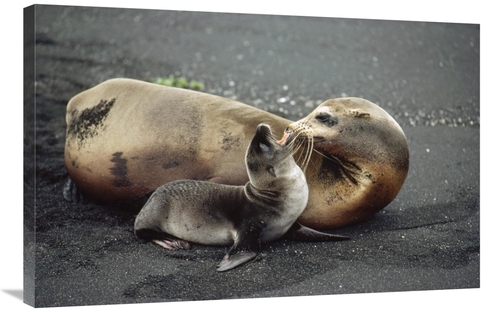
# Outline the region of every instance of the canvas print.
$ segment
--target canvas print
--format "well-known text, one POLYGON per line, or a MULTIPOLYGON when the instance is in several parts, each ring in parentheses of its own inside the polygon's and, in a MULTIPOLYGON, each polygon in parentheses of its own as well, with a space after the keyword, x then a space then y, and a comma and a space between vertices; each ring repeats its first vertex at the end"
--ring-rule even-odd
POLYGON ((35 5, 24 9, 24 302, 32 306, 47 307, 344 294, 479 288, 479 217, 479 58, 480 36, 478 24, 401 21, 69 6, 35 5))

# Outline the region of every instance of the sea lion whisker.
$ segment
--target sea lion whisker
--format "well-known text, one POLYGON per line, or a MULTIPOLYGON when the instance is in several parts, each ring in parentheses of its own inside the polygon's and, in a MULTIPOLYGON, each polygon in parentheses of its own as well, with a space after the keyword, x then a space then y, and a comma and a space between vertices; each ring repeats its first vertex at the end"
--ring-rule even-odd
POLYGON ((308 132, 306 128, 301 128, 295 135, 292 142, 296 145, 293 153, 297 153, 300 149, 301 152, 297 158, 297 163, 300 163, 302 159, 301 167, 304 172, 306 168, 312 153, 312 146, 311 140, 313 139, 311 135, 308 132), (307 140, 302 140, 302 138, 297 142, 300 144, 295 144, 298 138, 305 133, 306 135, 307 140), (306 144, 305 151, 304 148, 304 144, 306 144))
POLYGON ((295 150, 295 155, 298 151, 299 152, 298 156, 296 158, 296 163, 299 164, 304 154, 304 150, 301 145, 303 144, 301 143, 295 150))
POLYGON ((299 153, 297 157, 296 158, 296 162, 298 163, 302 157, 303 153, 303 150, 301 148, 297 148, 296 150, 295 148, 293 155, 297 154, 298 153, 299 153))
POLYGON ((359 182, 355 179, 353 175, 355 175, 359 174, 362 169, 358 166, 355 163, 343 160, 333 155, 328 156, 322 153, 315 149, 315 152, 321 155, 321 156, 338 164, 342 171, 349 180, 355 184, 359 182))
POLYGON ((294 154, 301 148, 302 142, 300 140, 298 141, 298 137, 300 136, 301 132, 294 134, 294 135, 291 142, 290 141, 290 145, 292 145, 294 150, 294 154), (297 144, 295 143, 299 142, 299 144, 297 144))
POLYGON ((302 167, 303 167, 303 171, 305 172, 310 161, 314 148, 314 139, 312 136, 308 136, 308 140, 307 141, 308 145, 306 157, 305 162, 302 167))
POLYGON ((310 160, 312 153, 313 144, 312 143, 313 138, 311 136, 307 136, 307 140, 303 140, 299 141, 297 152, 300 148, 300 153, 298 157, 296 162, 301 164, 300 166, 303 171, 305 171, 310 160), (306 147, 303 146, 306 145, 306 147))
POLYGON ((299 128, 293 130, 296 130, 295 138, 293 139, 297 140, 300 136, 301 140, 299 140, 299 142, 301 144, 297 145, 301 148, 301 153, 298 159, 299 162, 302 159, 301 167, 303 171, 305 171, 310 160, 312 154, 313 144, 314 139, 309 130, 310 129, 301 125, 303 124, 299 124, 299 128), (306 134, 305 135, 305 139, 300 135, 306 134), (304 145, 306 146, 304 151, 304 145))
POLYGON ((321 152, 316 149, 314 149, 314 153, 315 152, 323 157, 336 163, 342 165, 342 162, 336 157, 332 155, 327 155, 321 152))
POLYGON ((301 164, 301 169, 302 167, 303 171, 306 171, 309 161, 311 153, 310 152, 310 148, 308 148, 305 153, 304 158, 301 164))
POLYGON ((299 155, 295 157, 295 162, 298 164, 300 164, 301 161, 304 156, 304 150, 301 145, 303 144, 299 144, 294 150, 294 155, 298 154, 296 155, 299 155))
POLYGON ((297 142, 297 138, 293 138, 295 139, 291 142, 294 144, 294 151, 296 152, 302 148, 304 143, 304 141, 302 140, 298 140, 297 142), (295 144, 298 142, 300 144, 295 144))
POLYGON ((325 158, 333 161, 337 162, 336 160, 328 156, 321 152, 316 149, 314 149, 314 153, 315 152, 325 158))

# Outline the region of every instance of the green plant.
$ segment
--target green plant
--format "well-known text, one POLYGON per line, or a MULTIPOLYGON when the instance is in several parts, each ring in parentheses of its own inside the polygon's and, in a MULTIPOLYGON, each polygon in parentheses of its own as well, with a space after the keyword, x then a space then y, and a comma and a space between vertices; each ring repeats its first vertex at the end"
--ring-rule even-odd
POLYGON ((196 90, 204 90, 205 88, 204 84, 202 82, 194 80, 189 81, 184 77, 180 77, 178 78, 173 75, 169 75, 168 77, 158 77, 152 80, 152 82, 161 85, 182 88, 196 90))

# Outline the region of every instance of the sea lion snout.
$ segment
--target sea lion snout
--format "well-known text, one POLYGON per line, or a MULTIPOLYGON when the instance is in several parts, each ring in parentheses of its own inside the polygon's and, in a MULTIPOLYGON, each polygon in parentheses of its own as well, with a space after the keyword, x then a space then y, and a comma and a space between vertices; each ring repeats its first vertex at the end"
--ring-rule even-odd
POLYGON ((269 125, 262 123, 258 125, 256 129, 256 133, 259 134, 267 136, 268 135, 271 133, 271 129, 269 125))
POLYGON ((259 155, 263 153, 271 157, 274 155, 275 150, 274 146, 272 142, 272 134, 271 129, 268 125, 264 124, 259 124, 256 128, 255 134, 248 148, 247 154, 247 158, 251 155, 259 155))
POLYGON ((263 123, 258 125, 256 129, 256 133, 255 137, 258 139, 264 140, 268 142, 274 141, 280 145, 283 146, 289 145, 293 140, 295 136, 294 132, 290 129, 287 126, 287 128, 284 132, 283 137, 279 140, 275 140, 272 134, 272 131, 269 125, 263 123))

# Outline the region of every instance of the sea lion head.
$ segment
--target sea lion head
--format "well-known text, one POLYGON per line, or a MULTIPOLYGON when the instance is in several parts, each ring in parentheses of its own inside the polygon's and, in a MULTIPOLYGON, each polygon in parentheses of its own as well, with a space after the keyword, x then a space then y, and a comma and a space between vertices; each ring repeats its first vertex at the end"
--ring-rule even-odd
POLYGON ((407 140, 400 126, 387 112, 372 102, 359 98, 338 98, 325 101, 306 117, 289 125, 285 132, 293 132, 297 141, 306 146, 312 145, 313 153, 307 174, 308 181, 313 181, 320 187, 316 187, 317 193, 310 194, 310 201, 314 207, 322 208, 305 210, 301 222, 320 228, 350 224, 367 218, 390 203, 397 195, 406 179, 409 167, 409 152, 407 140), (338 211, 348 211, 348 217, 338 211))
POLYGON ((277 182, 297 174, 298 170, 302 174, 301 169, 297 166, 293 157, 293 142, 294 138, 291 132, 287 134, 279 141, 275 139, 269 126, 265 124, 258 124, 255 134, 248 147, 245 160, 248 174, 251 184, 260 189, 272 189, 277 186, 277 182))
POLYGON ((306 117, 289 125, 286 131, 292 132, 300 138, 307 138, 312 139, 315 150, 325 156, 332 156, 336 159, 344 159, 356 163, 390 163, 402 171, 407 171, 409 162, 408 145, 406 138, 399 124, 384 110, 372 102, 359 98, 339 98, 325 101, 306 117))

